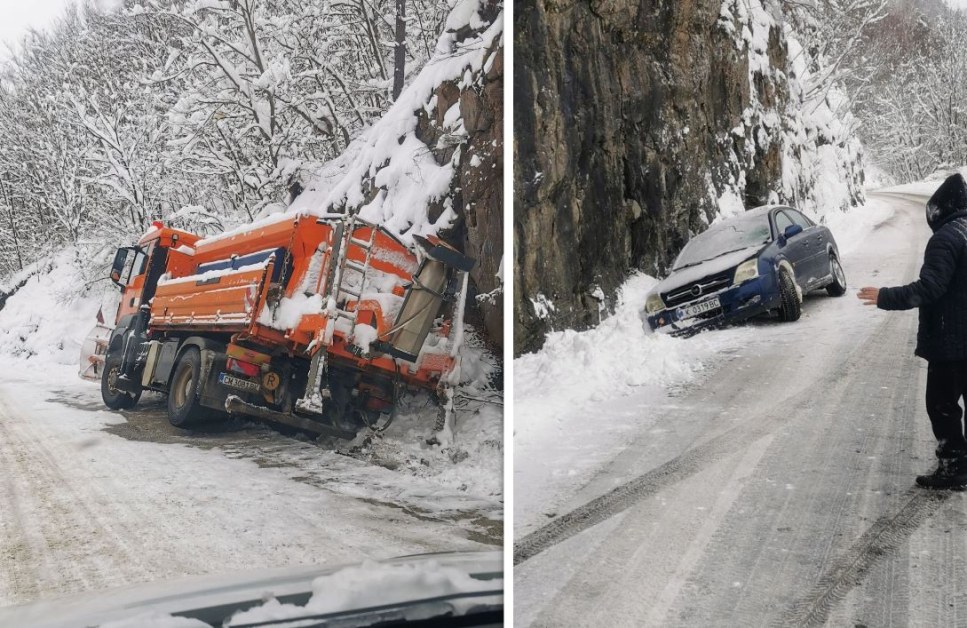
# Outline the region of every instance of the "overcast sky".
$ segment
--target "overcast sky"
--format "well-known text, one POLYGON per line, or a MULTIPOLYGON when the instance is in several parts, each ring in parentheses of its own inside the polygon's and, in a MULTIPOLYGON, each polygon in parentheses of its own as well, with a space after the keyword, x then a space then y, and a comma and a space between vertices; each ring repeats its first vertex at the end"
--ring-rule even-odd
POLYGON ((7 44, 14 45, 31 28, 44 28, 56 17, 60 15, 69 4, 69 0, 0 0, 0 49, 6 49, 7 44))

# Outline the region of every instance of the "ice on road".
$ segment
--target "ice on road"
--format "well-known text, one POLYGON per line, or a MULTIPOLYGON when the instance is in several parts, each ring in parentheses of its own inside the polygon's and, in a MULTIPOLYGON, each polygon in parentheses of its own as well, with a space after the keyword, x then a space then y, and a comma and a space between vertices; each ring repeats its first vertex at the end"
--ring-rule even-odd
POLYGON ((913 488, 914 476, 934 468, 934 442, 923 406, 926 363, 914 357, 917 312, 887 313, 861 305, 854 292, 860 286, 898 285, 915 279, 929 232, 923 216, 923 198, 903 193, 876 196, 876 202, 892 207, 894 214, 843 252, 850 290, 843 298, 807 294, 801 321, 789 324, 765 321, 674 342, 707 344, 700 366, 676 384, 657 380, 634 391, 600 391, 577 409, 554 416, 547 444, 518 408, 514 424, 525 437, 515 444, 515 623, 521 626, 806 626, 967 625, 967 510, 963 493, 932 493, 913 488))

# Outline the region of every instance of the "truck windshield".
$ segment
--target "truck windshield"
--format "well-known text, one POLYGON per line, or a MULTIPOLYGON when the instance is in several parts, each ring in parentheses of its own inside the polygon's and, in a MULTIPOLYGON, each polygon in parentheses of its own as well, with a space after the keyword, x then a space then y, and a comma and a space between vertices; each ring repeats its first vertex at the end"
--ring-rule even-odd
POLYGON ((679 255, 672 270, 677 270, 719 257, 725 254, 745 249, 768 242, 771 236, 767 213, 748 216, 740 216, 711 227, 706 231, 696 236, 689 241, 679 255))

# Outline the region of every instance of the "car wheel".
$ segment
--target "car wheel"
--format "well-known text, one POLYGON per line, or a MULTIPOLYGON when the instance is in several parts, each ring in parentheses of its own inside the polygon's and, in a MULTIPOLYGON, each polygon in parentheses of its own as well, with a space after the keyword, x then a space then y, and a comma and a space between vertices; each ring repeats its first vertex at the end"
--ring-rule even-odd
POLYGON ((121 355, 109 355, 105 361, 104 369, 102 373, 101 386, 102 399, 107 407, 113 410, 131 409, 136 405, 140 397, 140 392, 133 395, 129 393, 118 389, 116 386, 117 379, 120 374, 121 355))
POLYGON ((198 423, 207 418, 208 411, 200 405, 199 396, 199 391, 201 371, 201 358, 199 350, 194 347, 189 347, 178 362, 171 380, 168 392, 167 408, 169 421, 174 427, 185 428, 198 423))
POLYGON ((792 322, 798 320, 801 315, 801 304, 796 286, 795 281, 788 271, 781 269, 779 276, 779 283, 781 304, 779 310, 779 317, 782 322, 792 322))
POLYGON ((833 278, 833 282, 826 287, 827 293, 831 296, 836 297, 843 296, 847 290, 847 285, 844 271, 840 263, 835 255, 830 254, 829 258, 830 268, 830 272, 833 278))

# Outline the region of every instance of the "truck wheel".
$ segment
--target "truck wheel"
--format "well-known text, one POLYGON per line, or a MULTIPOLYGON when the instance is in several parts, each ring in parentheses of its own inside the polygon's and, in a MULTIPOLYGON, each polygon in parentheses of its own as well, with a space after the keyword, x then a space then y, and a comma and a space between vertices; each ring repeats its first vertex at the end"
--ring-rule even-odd
POLYGON ((190 347, 184 353, 178 362, 171 380, 168 393, 167 406, 169 422, 174 426, 181 428, 188 427, 199 422, 204 419, 208 411, 199 404, 199 393, 201 366, 201 358, 199 350, 194 347, 190 347))
POLYGON ((133 408, 137 403, 140 397, 140 392, 134 395, 120 390, 116 388, 116 382, 120 372, 121 356, 117 355, 109 355, 105 361, 104 369, 102 373, 101 384, 102 399, 107 407, 113 410, 120 410, 133 408))
POLYGON ((798 320, 801 315, 801 305, 796 287, 795 281, 789 273, 785 270, 780 270, 779 281, 781 304, 779 310, 779 317, 782 322, 792 322, 798 320))
POLYGON ((826 288, 828 295, 834 297, 843 296, 847 290, 847 285, 844 271, 840 263, 835 255, 830 254, 829 258, 830 270, 833 280, 826 288))

